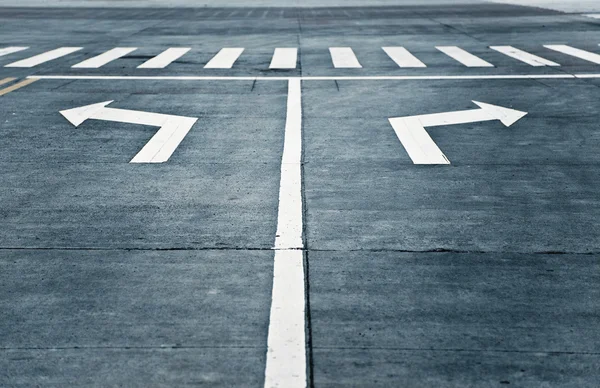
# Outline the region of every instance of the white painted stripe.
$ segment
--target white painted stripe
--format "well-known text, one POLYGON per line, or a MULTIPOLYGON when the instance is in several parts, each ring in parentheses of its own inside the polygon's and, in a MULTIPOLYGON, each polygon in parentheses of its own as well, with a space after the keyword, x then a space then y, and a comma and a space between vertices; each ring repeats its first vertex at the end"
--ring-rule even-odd
POLYGON ((90 58, 72 66, 72 68, 99 68, 103 66, 112 61, 122 57, 138 49, 137 48, 127 47, 118 47, 107 51, 97 56, 90 58))
POLYGON ((546 66, 560 66, 560 64, 554 62, 540 57, 516 48, 511 46, 490 46, 490 48, 501 53, 535 67, 546 66))
POLYGON ((406 49, 403 47, 381 47, 391 59, 400 67, 419 68, 423 68, 427 66, 417 58, 406 49))
POLYGON ((275 242, 275 248, 272 301, 268 334, 268 346, 264 388, 303 388, 307 387, 306 365, 305 304, 305 281, 303 259, 302 218, 301 161, 302 144, 301 123, 302 116, 301 103, 301 82, 299 78, 293 78, 288 81, 288 91, 287 112, 281 170, 277 232, 275 242))
POLYGON ((244 48, 222 48, 203 68, 213 68, 228 69, 232 67, 244 50, 244 48))
POLYGON ((329 49, 332 61, 335 68, 362 68, 362 65, 360 64, 353 51, 351 47, 330 47, 329 49))
POLYGON ((295 69, 297 64, 297 48, 276 48, 273 55, 272 60, 269 67, 271 69, 295 69))
POLYGON ((485 75, 463 75, 459 76, 449 75, 415 76, 313 76, 291 77, 263 76, 114 76, 86 75, 41 75, 27 76, 27 78, 44 79, 81 80, 168 80, 191 81, 253 81, 257 80, 266 81, 287 81, 293 78, 308 81, 415 81, 446 80, 497 80, 548 79, 600 78, 600 74, 547 74, 485 75))
POLYGON ((436 46, 437 49, 447 55, 459 62, 468 67, 493 67, 495 66, 486 61, 456 46, 436 46))
POLYGON ((579 49, 566 45, 544 45, 546 48, 566 54, 572 56, 588 61, 593 63, 600 64, 600 55, 598 54, 579 49))
POLYGON ((158 55, 150 59, 137 67, 138 68, 146 68, 155 69, 164 68, 191 50, 191 48, 169 48, 158 55))
POLYGON ((30 47, 7 47, 5 48, 0 48, 0 56, 3 56, 21 51, 28 49, 30 47))
POLYGON ((56 49, 25 59, 7 65, 4 67, 11 67, 30 68, 49 61, 62 57, 82 49, 82 47, 62 47, 57 49, 56 49))

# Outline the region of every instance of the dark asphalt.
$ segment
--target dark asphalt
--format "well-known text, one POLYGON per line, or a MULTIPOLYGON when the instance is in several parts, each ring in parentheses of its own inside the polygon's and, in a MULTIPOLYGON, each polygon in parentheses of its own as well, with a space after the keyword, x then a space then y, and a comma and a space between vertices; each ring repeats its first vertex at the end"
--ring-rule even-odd
MULTIPOLYGON (((313 387, 600 387, 600 79, 464 80, 331 80, 302 82, 303 180, 307 274, 308 380, 313 387), (452 162, 450 166, 414 166, 388 122, 388 118, 477 108, 472 99, 529 112, 508 129, 496 121, 431 128, 427 131, 452 162)), ((286 117, 286 80, 40 80, 0 98, 0 387, 120 386, 125 387, 263 387, 264 381, 282 150, 286 117), (200 118, 167 164, 128 164, 157 128, 93 120, 74 128, 58 111, 109 100, 112 107, 200 118)), ((544 48, 545 44, 565 44, 600 54, 600 20, 542 9, 496 4, 383 7, 138 9, 0 8, 0 46, 31 46, 28 50, 0 57, 0 79, 35 75, 196 76, 354 76, 523 75, 600 73, 600 66, 544 48), (81 51, 33 68, 4 68, 6 64, 62 46, 83 46, 81 51), (512 45, 563 65, 558 67, 532 67, 487 48, 493 45, 512 45), (138 51, 98 69, 71 69, 71 65, 115 47, 139 47, 138 51), (495 68, 468 68, 435 49, 454 44, 494 64, 495 68), (163 70, 135 68, 168 47, 192 47, 190 52, 163 70), (429 67, 401 69, 381 51, 381 46, 405 46, 429 67), (274 47, 299 47, 299 65, 295 70, 268 70, 274 47), (328 51, 331 46, 352 46, 363 69, 334 69, 328 51), (247 48, 232 69, 202 69, 221 47, 247 48)))

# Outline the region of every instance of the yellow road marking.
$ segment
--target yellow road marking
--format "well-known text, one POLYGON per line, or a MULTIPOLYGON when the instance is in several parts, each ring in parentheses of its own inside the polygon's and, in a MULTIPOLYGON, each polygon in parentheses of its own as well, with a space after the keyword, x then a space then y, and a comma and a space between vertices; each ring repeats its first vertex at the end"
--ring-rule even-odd
MULTIPOLYGON (((0 90, 0 96, 4 95, 28 85, 38 80, 38 79, 34 78, 30 78, 22 81, 6 88, 0 90)), ((0 82, 3 83, 5 82, 0 82)))
POLYGON ((17 78, 5 78, 0 80, 0 85, 4 84, 9 83, 15 80, 17 78))

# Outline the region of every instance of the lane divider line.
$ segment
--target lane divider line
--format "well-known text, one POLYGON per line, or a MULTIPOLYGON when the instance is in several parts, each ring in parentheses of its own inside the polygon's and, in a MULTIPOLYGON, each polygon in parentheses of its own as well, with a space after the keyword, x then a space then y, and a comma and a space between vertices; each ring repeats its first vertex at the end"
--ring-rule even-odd
POLYGON ((26 86, 32 83, 37 81, 39 79, 33 78, 27 78, 27 79, 0 90, 0 96, 2 96, 16 90, 26 86))
POLYGON ((307 387, 306 324, 306 310, 304 260, 302 185, 301 163, 302 147, 302 136, 301 79, 293 78, 288 80, 288 90, 287 111, 281 169, 278 216, 275 244, 272 297, 268 337, 264 388, 284 387, 289 388, 303 388, 307 387))
POLYGON ((0 81, 0 85, 6 84, 14 81, 15 80, 17 79, 15 78, 9 77, 7 78, 1 79, 0 81))

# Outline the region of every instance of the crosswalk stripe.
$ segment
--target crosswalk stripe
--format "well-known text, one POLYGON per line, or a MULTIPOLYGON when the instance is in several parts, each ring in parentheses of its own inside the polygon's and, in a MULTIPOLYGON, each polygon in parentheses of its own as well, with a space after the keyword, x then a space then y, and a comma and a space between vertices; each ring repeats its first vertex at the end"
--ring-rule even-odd
POLYGON ((169 48, 158 55, 148 60, 142 64, 136 68, 148 68, 153 69, 164 68, 191 50, 191 48, 169 48))
POLYGON ((232 67, 244 50, 244 48, 222 48, 203 68, 209 68, 228 69, 232 67))
POLYGON ((67 55, 82 49, 82 47, 63 47, 46 52, 45 52, 35 56, 5 65, 5 67, 11 67, 28 68, 33 67, 38 65, 67 55))
POLYGON ((495 66, 486 61, 456 46, 436 46, 436 50, 437 49, 447 55, 459 62, 468 67, 493 67, 495 66))
POLYGON ((107 51, 97 56, 90 58, 72 66, 72 68, 99 68, 103 66, 112 61, 122 57, 138 49, 137 48, 127 47, 118 47, 107 51))
POLYGON ((2 56, 14 53, 28 49, 30 47, 8 47, 4 48, 1 48, 0 51, 0 56, 2 56))
POLYGON ((544 45, 544 47, 559 52, 572 56, 588 61, 593 63, 600 64, 600 55, 594 53, 579 49, 566 45, 544 45))
POLYGON ((297 48, 275 48, 274 52, 269 68, 272 69, 295 69, 297 65, 297 48))
POLYGON ((353 51, 351 47, 330 47, 329 49, 332 61, 335 68, 362 68, 362 65, 360 64, 353 51))
POLYGON ((546 66, 560 66, 560 64, 554 62, 521 50, 511 46, 490 46, 490 49, 497 51, 508 56, 535 67, 546 66))
POLYGON ((399 67, 422 68, 427 66, 417 58, 406 49, 403 47, 381 47, 386 53, 399 67))

